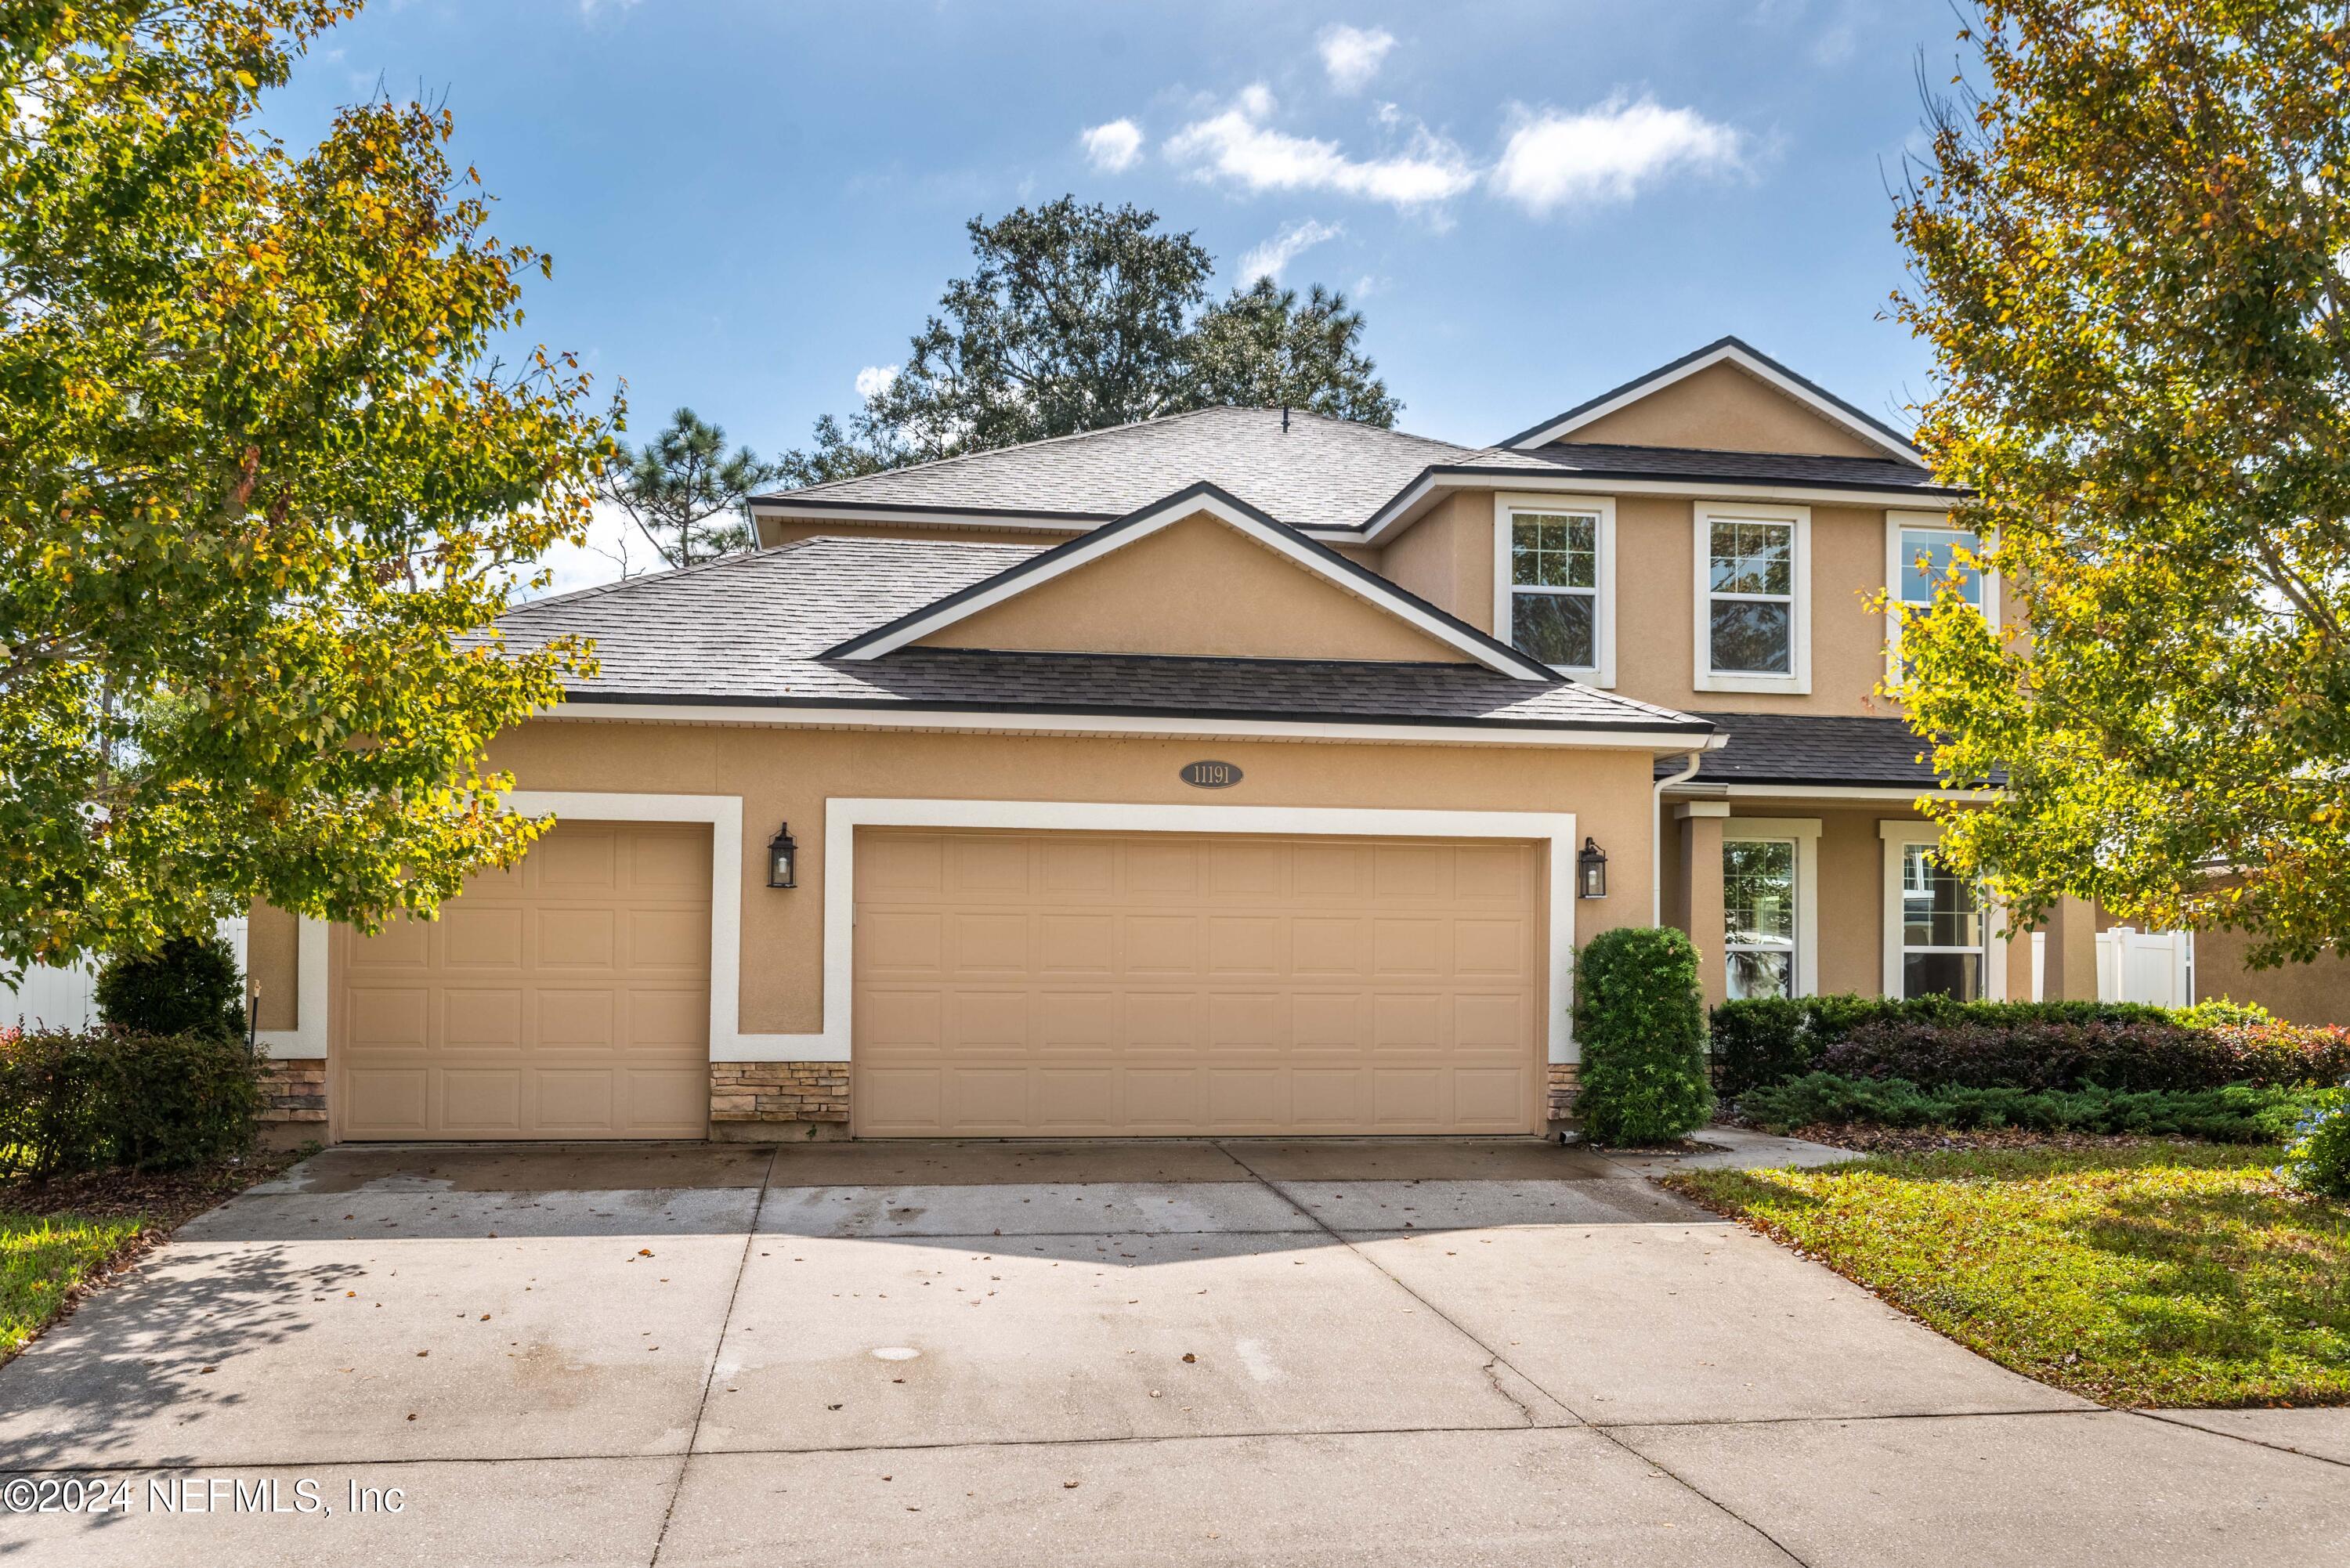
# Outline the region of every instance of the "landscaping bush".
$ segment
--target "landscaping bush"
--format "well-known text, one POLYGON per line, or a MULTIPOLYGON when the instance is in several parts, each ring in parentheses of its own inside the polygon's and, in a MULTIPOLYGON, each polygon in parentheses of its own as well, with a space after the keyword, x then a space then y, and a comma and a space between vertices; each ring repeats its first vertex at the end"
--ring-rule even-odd
POLYGON ((1705 1011, 1699 988, 1697 952, 1685 933, 1670 928, 1625 928, 1604 931, 1583 948, 1576 965, 1575 1025, 1583 1060, 1576 1106, 1586 1137, 1605 1144, 1648 1144, 1676 1140, 1709 1120, 1713 1104, 1705 1056, 1705 1011))
POLYGON ((154 1035, 104 1030, 0 1032, 0 1167, 37 1177, 98 1168, 177 1168, 243 1153, 254 1145, 262 1102, 259 1064, 238 1041, 196 1034, 154 1035))
POLYGON ((1728 1002, 1714 1009, 1711 1021, 1717 1086, 1725 1096, 1736 1097, 1752 1088, 1814 1071, 1823 1052, 1850 1033, 1866 1024, 1902 1022, 1938 1024, 1973 1023, 1997 1026, 2014 1022, 2084 1023, 2160 1023, 2169 1018, 2164 1010, 2140 1004, 2074 1002, 1962 1002, 1941 997, 1897 1000, 1846 992, 1792 999, 1756 999, 1728 1002))
POLYGON ((2350 1082, 2318 1095, 2293 1130, 2284 1163, 2279 1173, 2288 1183, 2303 1190, 2350 1202, 2350 1082))
POLYGON ((2030 1090, 2013 1087, 1926 1086, 1903 1078, 1860 1078, 1817 1073, 1752 1090, 1737 1101, 1741 1116, 1776 1133, 1803 1126, 1867 1123, 1894 1127, 2024 1128, 2038 1130, 2183 1136, 2232 1143, 2282 1143, 2307 1116, 2314 1096, 2308 1088, 2235 1086, 2189 1091, 2127 1091, 2094 1086, 2070 1090, 2030 1090))
POLYGON ((1851 1077, 1899 1078, 1923 1085, 2060 1090, 2091 1087, 2134 1091, 2209 1089, 2236 1083, 2282 1086, 2321 1085, 2350 1075, 2350 1031, 2276 1024, 2195 1029, 2165 1020, 2066 1022, 2022 1016, 1997 1023, 1967 1020, 1945 1022, 1903 1018, 1863 1024, 1818 1052, 1812 1064, 1820 1071, 1851 1077))
POLYGON ((216 936, 171 938, 150 952, 120 955, 109 963, 97 982, 95 997, 102 1019, 119 1030, 157 1036, 192 1034, 243 1041, 246 1032, 243 981, 230 944, 216 936))

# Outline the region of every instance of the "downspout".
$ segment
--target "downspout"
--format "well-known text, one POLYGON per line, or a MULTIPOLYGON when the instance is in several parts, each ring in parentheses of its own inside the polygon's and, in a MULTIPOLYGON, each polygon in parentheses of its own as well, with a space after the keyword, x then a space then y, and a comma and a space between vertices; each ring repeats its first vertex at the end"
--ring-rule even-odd
POLYGON ((1687 753, 1687 766, 1677 774, 1657 780, 1652 787, 1652 826, 1651 846, 1652 870, 1652 926, 1662 926, 1662 795, 1667 789, 1689 782, 1700 770, 1703 751, 1692 751, 1687 753))

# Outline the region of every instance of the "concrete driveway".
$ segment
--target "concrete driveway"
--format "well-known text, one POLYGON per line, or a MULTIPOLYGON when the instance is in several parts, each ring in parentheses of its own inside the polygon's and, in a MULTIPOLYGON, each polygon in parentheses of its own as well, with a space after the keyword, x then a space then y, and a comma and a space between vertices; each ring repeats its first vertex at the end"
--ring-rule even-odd
POLYGON ((0 1516, 0 1563, 1201 1563, 1742 1564, 2228 1563, 2333 1559, 2350 1539, 2350 1411, 2264 1412, 2170 1420, 2102 1410, 1978 1360, 1820 1268, 1674 1199, 1631 1166, 1555 1145, 1399 1142, 335 1149, 203 1218, 0 1373, 0 1470, 54 1482, 47 1501, 105 1477, 107 1511, 0 1516))

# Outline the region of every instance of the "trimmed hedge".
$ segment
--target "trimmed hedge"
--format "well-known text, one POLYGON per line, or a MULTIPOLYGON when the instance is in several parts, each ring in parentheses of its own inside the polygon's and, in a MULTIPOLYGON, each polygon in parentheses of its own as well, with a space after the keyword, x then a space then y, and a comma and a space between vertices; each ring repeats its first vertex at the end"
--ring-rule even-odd
POLYGON ((2068 1090, 2031 1090, 2014 1087, 1927 1086, 1901 1078, 1858 1078, 1821 1072, 1750 1091, 1737 1102, 1740 1116, 1774 1133, 1803 1126, 1866 1123, 1898 1127, 1986 1128, 2012 1127, 2042 1130, 2185 1136, 2232 1143, 2281 1143, 2308 1118, 2317 1094, 2306 1088, 2232 1086, 2189 1091, 2130 1091, 2095 1086, 2068 1090))
MULTIPOLYGON (((2330 1062, 2350 1063, 2350 1032, 2276 1023, 2257 1010, 2214 1002, 2177 1012, 2142 1004, 2077 1002, 1960 1002, 1936 997, 1900 1001, 1846 993, 1794 999, 1759 999, 1727 1002, 1712 1010, 1711 1028, 1717 1087, 1727 1098, 1823 1068, 1844 1072, 1825 1058, 1839 1041, 1869 1025, 1927 1025, 1926 1035, 1946 1028, 2007 1030, 2034 1026, 2168 1027, 2211 1036, 2220 1041, 2197 1059, 2243 1060, 2255 1069, 2233 1076, 2262 1082, 2319 1082, 2337 1075, 2330 1062)), ((2180 1078, 2146 1086, 2199 1087, 2230 1080, 2198 1068, 2180 1078)), ((1887 1070, 1867 1075, 1919 1075, 1887 1070)), ((1926 1073, 1919 1081, 1940 1081, 1940 1074, 1926 1073)))
POLYGON ((253 1147, 263 1102, 259 1064, 239 1042, 192 1034, 148 1035, 111 1030, 83 1031, 0 1032, 0 1168, 37 1177, 99 1168, 176 1168, 240 1154, 253 1147))
POLYGON ((2019 1018, 1998 1023, 1898 1020, 1862 1024, 1830 1044, 1814 1058, 1820 1071, 1854 1077, 1905 1079, 1926 1085, 2064 1090, 2094 1087, 2140 1092, 2213 1089, 2235 1084, 2277 1086, 2315 1085, 2350 1075, 2350 1031, 2274 1024, 2201 1030, 2166 1021, 2068 1022, 2019 1018))
POLYGON ((1575 1107, 1586 1137, 1604 1144, 1651 1144, 1677 1139, 1710 1120, 1713 1104, 1705 1055, 1705 1010, 1699 987, 1697 952, 1685 933, 1671 928, 1625 927, 1602 932, 1583 948, 1576 962, 1575 1025, 1583 1060, 1575 1107))

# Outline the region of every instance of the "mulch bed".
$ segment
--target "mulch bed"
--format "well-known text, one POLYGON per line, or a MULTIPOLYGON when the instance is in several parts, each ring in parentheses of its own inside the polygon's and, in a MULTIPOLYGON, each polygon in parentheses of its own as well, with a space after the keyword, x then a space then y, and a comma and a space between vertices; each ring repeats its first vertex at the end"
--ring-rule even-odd
POLYGON ((1817 1124, 1792 1129, 1791 1136, 1809 1141, 1873 1154, 1915 1154, 1938 1152, 2017 1149, 2107 1150, 2194 1142, 2190 1140, 2139 1135, 2116 1135, 2012 1128, 1970 1129, 1891 1127, 1870 1124, 1817 1124))
POLYGON ((238 1158, 183 1171, 151 1172, 114 1169, 61 1175, 42 1181, 22 1177, 0 1179, 0 1210, 37 1215, 74 1213, 96 1218, 150 1217, 151 1231, 167 1232, 195 1215, 216 1206, 255 1184, 273 1179, 305 1157, 306 1149, 260 1151, 238 1158))

